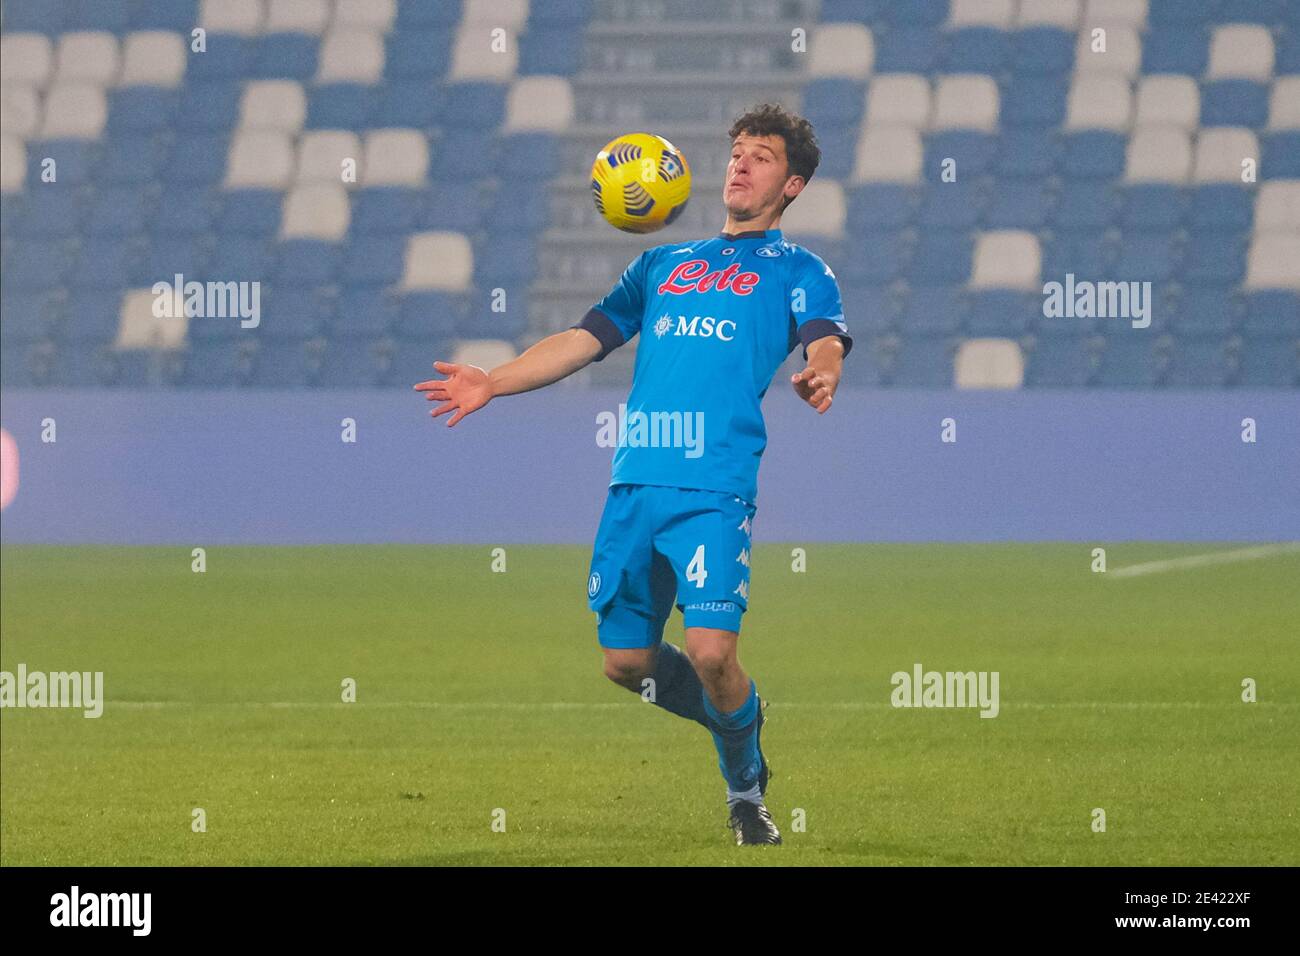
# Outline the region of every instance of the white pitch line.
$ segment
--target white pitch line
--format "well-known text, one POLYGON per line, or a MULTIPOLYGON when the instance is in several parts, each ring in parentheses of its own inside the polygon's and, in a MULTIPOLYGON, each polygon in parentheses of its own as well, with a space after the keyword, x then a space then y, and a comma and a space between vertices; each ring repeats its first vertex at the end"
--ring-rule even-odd
POLYGON ((1118 568, 1107 573, 1106 577, 1117 578, 1126 578, 1167 571, 1208 566, 1217 564, 1259 559, 1285 553, 1300 551, 1300 543, 1267 545, 1199 554, 1178 558, 1148 562, 1118 568))

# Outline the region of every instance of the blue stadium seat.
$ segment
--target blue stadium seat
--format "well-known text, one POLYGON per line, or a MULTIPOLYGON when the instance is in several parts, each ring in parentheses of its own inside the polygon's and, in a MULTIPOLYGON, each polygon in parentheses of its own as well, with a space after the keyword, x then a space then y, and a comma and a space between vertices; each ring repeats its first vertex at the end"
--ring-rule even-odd
POLYGON ((256 358, 252 339, 243 338, 236 340, 227 340, 190 342, 186 351, 180 384, 184 387, 205 388, 226 388, 246 384, 251 375, 252 364, 256 358))
POLYGON ((198 23, 198 0, 139 0, 131 20, 131 27, 136 30, 163 30, 188 34, 191 29, 198 23))
POLYGON ((1246 311, 1242 328, 1244 333, 1252 338, 1261 339, 1277 338, 1294 339, 1300 338, 1300 293, 1286 290, 1257 290, 1245 293, 1246 311))
POLYGON ((1178 228, 1186 219, 1189 202, 1189 192, 1177 186, 1158 183, 1144 183, 1124 186, 1121 222, 1125 230, 1167 232, 1178 228))
POLYGON ((484 228, 493 233, 501 235, 517 232, 529 234, 542 232, 553 219, 549 193, 544 190, 517 191, 507 188, 498 192, 486 211, 482 223, 484 228))
POLYGON ((211 258, 211 246, 206 238, 164 235, 155 233, 139 257, 130 261, 131 270, 130 285, 148 286, 157 281, 170 279, 177 273, 184 275, 187 281, 193 278, 213 278, 220 281, 249 280, 258 277, 239 274, 217 274, 213 276, 204 276, 206 268, 211 258))
POLYGON ((1289 0, 1221 0, 1221 5, 1217 12, 1217 19, 1225 23, 1255 23, 1267 26, 1281 25, 1285 22, 1289 0))
POLYGON ((1151 25, 1164 27, 1169 24, 1206 24, 1212 21, 1220 0, 1149 0, 1149 11, 1148 18, 1151 25))
POLYGON ((823 126, 835 126, 860 123, 865 105, 865 85, 858 81, 845 78, 818 78, 810 82, 805 88, 803 94, 803 115, 813 123, 819 134, 823 126))
POLYGON ((889 0, 822 0, 819 19, 824 23, 845 23, 854 22, 871 24, 881 16, 881 12, 889 0))
POLYGON ((846 180, 851 177, 855 160, 856 149, 860 134, 859 127, 856 123, 837 126, 826 126, 816 125, 816 134, 822 154, 817 174, 828 179, 846 180))
POLYGON ((258 387, 291 388, 312 385, 319 379, 325 340, 309 340, 301 343, 267 341, 258 349, 253 362, 250 384, 258 387))
POLYGON ((0 287, 0 340, 8 348, 46 338, 54 334, 62 316, 58 293, 46 291, 12 290, 0 287))
POLYGON ((916 216, 917 206, 915 191, 907 187, 894 184, 864 184, 851 189, 847 197, 846 227, 849 233, 855 235, 883 229, 895 230, 910 224, 916 216))
POLYGON ((441 101, 438 91, 427 82, 414 80, 389 83, 379 92, 373 111, 374 122, 379 127, 408 127, 426 130, 435 126, 443 119, 441 101))
POLYGON ((186 84, 209 80, 228 80, 244 78, 250 74, 255 42, 231 34, 209 33, 206 38, 206 51, 201 53, 191 51, 188 55, 186 71, 186 84))
POLYGON ((842 303, 847 321, 857 334, 876 335, 896 330, 901 312, 901 303, 891 287, 883 285, 855 284, 845 284, 840 285, 842 303))
POLYGON ((222 133, 208 134, 192 134, 177 139, 171 151, 162 176, 164 183, 171 185, 185 184, 193 186, 214 184, 223 177, 227 163, 229 143, 229 136, 222 133))
POLYGON ((284 288, 267 284, 261 291, 261 316, 257 331, 259 338, 268 342, 302 342, 321 333, 337 305, 336 298, 328 293, 329 286, 312 289, 284 288))
POLYGON ((942 50, 942 38, 938 31, 930 28, 909 26, 890 30, 875 37, 875 73, 905 72, 910 73, 928 73, 937 66, 942 50))
POLYGON ((28 189, 48 188, 49 184, 41 182, 44 160, 48 158, 54 160, 57 183, 63 186, 78 186, 90 182, 100 151, 99 144, 80 140, 46 140, 27 142, 28 165, 27 174, 28 189))
POLYGON ((172 186, 162 191, 152 212, 151 232, 163 237, 180 236, 199 237, 204 236, 211 231, 217 208, 216 193, 210 188, 194 188, 187 186, 172 186))
POLYGON ((1076 38, 1074 33, 1052 27, 1042 26, 1018 30, 1014 35, 1011 65, 1019 80, 1028 75, 1054 74, 1060 77, 1067 77, 1073 72, 1076 38))
POLYGON ((346 285, 378 286, 393 284, 399 281, 402 275, 407 236, 363 236, 353 239, 348 245, 342 257, 342 282, 346 285))
POLYGON ((1279 76, 1295 74, 1300 74, 1300 27, 1278 37, 1276 45, 1275 73, 1279 76))
POLYGON ((466 311, 467 305, 463 297, 443 292, 424 291, 408 293, 401 297, 399 304, 399 316, 396 329, 400 337, 420 339, 445 339, 454 336, 461 317, 466 311))
POLYGON ((837 278, 845 282, 865 284, 886 282, 899 276, 906 267, 910 257, 910 244, 902 232, 882 230, 861 233, 856 237, 861 248, 869 253, 864 255, 851 256, 837 268, 837 278))
POLYGON ((1204 73, 1208 63, 1210 37, 1207 31, 1198 27, 1161 26, 1157 29, 1149 29, 1143 37, 1142 58, 1142 70, 1144 74, 1176 73, 1199 77, 1204 73))
POLYGON ((123 33, 130 27, 135 0, 84 0, 69 7, 64 24, 64 29, 70 31, 104 31, 114 33, 123 33))
POLYGON ((1247 246, 1244 241, 1213 233, 1193 234, 1188 244, 1185 264, 1182 273, 1183 281, 1187 283, 1214 285, 1238 284, 1245 275, 1247 246))
POLYGON ((458 336, 465 338, 490 338, 513 340, 526 331, 528 320, 526 307, 509 307, 510 302, 518 305, 527 301, 526 284, 504 285, 506 308, 505 312, 494 312, 480 304, 481 297, 471 301, 470 306, 458 317, 456 329, 458 336))
POLYGON ((1261 144, 1261 159, 1259 177, 1263 179, 1300 178, 1300 130, 1283 130, 1262 134, 1260 138, 1261 144))
POLYGON ((107 343, 116 337, 120 321, 121 296, 101 293, 100 291, 83 291, 72 294, 66 307, 66 324, 61 336, 64 343, 107 343))
POLYGON ((969 27, 953 31, 949 36, 948 48, 944 57, 944 71, 948 73, 976 73, 997 75, 1001 73, 1010 56, 1012 40, 1006 31, 985 27, 969 27))
MULTIPOLYGON (((432 368, 435 361, 450 361, 454 352, 454 343, 449 336, 412 336, 399 338, 396 342, 393 364, 389 376, 389 383, 410 385, 434 378, 444 378, 432 368)), ((430 403, 430 410, 437 407, 435 403, 430 403)))
POLYGON ((1264 84, 1244 79, 1227 79, 1205 83, 1201 93, 1201 126, 1230 126, 1260 128, 1267 124, 1270 88, 1264 84))
POLYGON ((530 177, 534 180, 548 181, 559 174, 561 161, 559 140, 556 135, 546 132, 520 132, 506 135, 500 138, 496 160, 496 171, 503 181, 516 177, 530 177))
POLYGON ((376 108, 376 95, 374 87, 353 83, 334 83, 308 88, 308 107, 306 125, 309 129, 363 130, 368 128, 376 108))
POLYGON ((1080 230, 1093 231, 1106 228, 1114 222, 1118 214, 1120 205, 1120 195, 1110 182, 1074 182, 1066 185, 1062 190, 1059 201, 1051 211, 1051 224, 1061 230, 1075 231, 1080 230))
POLYGON ((1241 369, 1240 384, 1246 387, 1295 387, 1300 384, 1300 339, 1293 340, 1245 339, 1241 351, 1241 369))
POLYGON ((421 230, 445 230, 473 233, 481 227, 484 209, 480 193, 474 183, 447 179, 440 176, 434 178, 438 185, 432 192, 423 209, 419 214, 418 225, 421 230))
POLYGON ((920 211, 919 222, 923 228, 972 229, 980 219, 987 202, 985 192, 980 184, 970 182, 936 183, 924 192, 920 211))
POLYGON ((167 147, 164 143, 142 138, 110 138, 105 146, 101 163, 97 170, 97 177, 102 184, 132 185, 138 187, 157 179, 168 153, 167 147))
POLYGON ((932 230, 921 234, 908 270, 908 278, 918 284, 956 283, 964 284, 970 276, 973 253, 973 238, 969 233, 932 230))
POLYGON ((284 195, 281 191, 268 189, 242 189, 225 191, 220 194, 220 213, 217 223, 218 234, 224 238, 231 235, 270 238, 278 232, 282 217, 282 206, 284 195))
POLYGON ((1122 236, 1117 251, 1116 269, 1121 279, 1158 282, 1163 282, 1173 277, 1180 260, 1178 249, 1173 238, 1163 234, 1136 234, 1122 236))
POLYGON ((1255 193, 1244 186, 1232 184, 1210 184, 1197 187, 1191 192, 1191 226, 1194 232, 1230 232, 1239 233, 1249 231, 1252 223, 1255 193))
POLYGON ((270 79, 285 78, 306 82, 316 73, 319 42, 315 37, 299 33, 271 33, 258 38, 252 60, 250 76, 255 79, 270 79))
POLYGON ((119 366, 116 358, 106 342, 62 343, 55 354, 48 384, 63 387, 105 387, 115 384, 119 366))
POLYGON ((479 179, 496 166, 496 138, 493 132, 485 130, 468 130, 451 126, 444 128, 444 135, 436 144, 431 164, 431 179, 436 182, 479 179))
POLYGON ((62 0, 8 0, 4 5, 3 25, 6 33, 27 32, 43 33, 52 36, 63 32, 72 6, 62 0))
POLYGON ((1049 237, 1043 244, 1041 273, 1044 281, 1064 281, 1067 274, 1073 274, 1076 278, 1097 281, 1112 278, 1112 270, 1116 265, 1116 251, 1114 246, 1106 237, 1104 232, 1098 230, 1093 232, 1081 231, 1065 232, 1049 237))
POLYGON ((1174 339, 1167 374, 1162 384, 1175 388, 1201 388, 1220 387, 1227 382, 1230 374, 1230 366, 1226 343, 1221 337, 1181 337, 1174 339))
POLYGON ((69 243, 63 240, 31 240, 16 244, 7 254, 4 263, 4 289, 16 291, 29 290, 45 291, 60 285, 71 268, 73 256, 69 243))
POLYGON ((1097 373, 1099 357, 1092 335, 1074 328, 1056 328, 1050 331, 1040 331, 1034 340, 1033 347, 1026 351, 1026 359, 1024 384, 1028 387, 1080 388, 1089 385, 1097 373))
POLYGON ((109 135, 116 136, 123 134, 152 134, 168 130, 174 123, 179 103, 179 95, 173 91, 149 87, 130 87, 109 92, 109 112, 107 126, 109 135))
POLYGON ((181 93, 181 98, 176 120, 176 129, 182 133, 228 133, 237 125, 243 88, 242 83, 237 80, 226 78, 224 79, 198 80, 187 83, 181 93))
POLYGON ((953 130, 930 134, 925 138, 923 177, 932 182, 941 182, 942 166, 945 159, 954 159, 957 182, 969 182, 972 178, 984 174, 992 164, 997 154, 998 140, 995 135, 966 130, 953 130))
POLYGON ((264 281, 268 278, 274 259, 274 243, 265 239, 230 235, 223 237, 214 247, 207 272, 218 281, 264 281))
POLYGON ((78 235, 85 213, 82 198, 78 191, 70 188, 61 188, 57 182, 31 190, 26 197, 21 216, 16 225, 15 235, 21 239, 69 239, 78 235))
POLYGON ((1044 225, 1055 201, 1052 192, 1046 184, 1039 182, 1013 182, 998 185, 994 190, 984 216, 986 227, 993 229, 1022 229, 1037 230, 1044 225))
POLYGON ((505 114, 505 85, 478 81, 464 81, 445 84, 437 94, 443 101, 442 120, 445 124, 459 130, 485 131, 494 130, 501 125, 505 114))
POLYGON ((310 239, 290 239, 279 243, 277 259, 272 275, 272 281, 278 286, 285 288, 309 288, 327 284, 335 280, 341 255, 340 247, 336 243, 310 239))
POLYGON ((95 237, 121 237, 136 236, 144 233, 149 218, 150 206, 147 194, 138 188, 130 187, 113 187, 99 192, 92 202, 86 228, 87 235, 95 237))
POLYGON ((429 83, 445 75, 450 65, 450 45, 454 36, 454 31, 417 31, 404 28, 390 33, 386 39, 385 77, 389 80, 405 80, 422 79, 429 83))
POLYGON ((954 341, 948 336, 909 336, 901 340, 900 347, 890 366, 882 372, 882 381, 894 386, 908 388, 951 388, 953 384, 953 371, 954 341))
POLYGON ((488 288, 529 281, 535 276, 537 266, 535 244, 531 237, 523 237, 510 234, 487 238, 476 246, 474 259, 475 275, 479 285, 488 288))
POLYGON ((1017 75, 1003 91, 1001 106, 1001 120, 1005 127, 1013 128, 1027 126, 1038 127, 1049 126, 1054 127, 1059 126, 1065 121, 1068 92, 1068 82, 1062 78, 1028 75, 1017 75))
POLYGON ((956 285, 929 286, 917 285, 909 288, 903 299, 901 314, 898 321, 898 326, 905 336, 955 335, 963 327, 969 312, 969 303, 962 288, 956 285))
POLYGON ((395 327, 399 314, 400 301, 394 294, 376 285, 345 287, 338 304, 338 309, 330 318, 327 324, 327 332, 331 339, 347 340, 374 339, 386 334, 395 327))
POLYGON ((1043 296, 1020 291, 1003 289, 973 290, 968 296, 970 306, 965 321, 966 334, 976 337, 1017 337, 1023 335, 1042 315, 1043 296))
POLYGON ((444 0, 433 5, 425 0, 399 0, 395 25, 396 30, 415 29, 431 30, 436 28, 446 30, 457 26, 461 18, 461 0, 444 0))
POLYGON ((881 11, 887 22, 893 25, 919 25, 936 26, 947 18, 949 10, 949 0, 893 0, 882 6, 881 11))
POLYGON ((428 191, 422 189, 395 187, 377 187, 358 190, 353 194, 350 227, 350 231, 355 235, 382 235, 399 234, 404 236, 415 230, 429 197, 428 191))
POLYGON ((1242 302, 1232 289, 1221 286, 1188 286, 1183 289, 1178 308, 1171 314, 1169 325, 1179 335, 1224 338, 1238 326, 1244 311, 1242 302))
POLYGON ((373 388, 387 384, 388 374, 395 356, 396 344, 390 340, 363 338, 348 339, 332 339, 325 350, 318 384, 327 387, 356 388, 373 388))
POLYGON ((1062 161, 1062 171, 1068 177, 1079 179, 1116 179, 1122 174, 1125 161, 1126 137, 1118 133, 1101 130, 1084 130, 1065 134, 1062 161))
POLYGON ((519 74, 524 75, 538 75, 571 76, 579 72, 583 64, 583 49, 584 35, 582 31, 563 26, 559 27, 531 27, 519 40, 519 74))
POLYGON ((1113 331, 1105 337, 1095 381, 1098 386, 1112 388, 1152 388, 1164 371, 1158 364, 1153 336, 1149 334, 1150 330, 1122 327, 1117 331, 1113 331))
POLYGON ((1008 180, 1023 179, 1037 180, 1053 173, 1059 160, 1060 146, 1052 127, 1039 127, 1025 126, 1012 129, 1004 129, 998 141, 998 148, 995 164, 997 177, 1008 180))
POLYGON ((594 12, 594 0, 549 0, 544 4, 539 4, 530 8, 529 25, 561 26, 570 29, 583 27, 592 19, 594 12))

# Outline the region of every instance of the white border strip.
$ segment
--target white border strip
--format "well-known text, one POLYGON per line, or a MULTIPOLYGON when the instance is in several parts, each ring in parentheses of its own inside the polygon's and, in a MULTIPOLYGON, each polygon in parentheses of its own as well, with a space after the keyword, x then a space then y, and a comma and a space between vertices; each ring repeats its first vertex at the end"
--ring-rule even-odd
POLYGON ((1107 573, 1106 577, 1117 578, 1127 578, 1168 571, 1202 567, 1211 565, 1264 558, 1280 554, 1300 551, 1300 542, 1287 544, 1267 545, 1199 554, 1179 558, 1142 563, 1119 568, 1107 573))

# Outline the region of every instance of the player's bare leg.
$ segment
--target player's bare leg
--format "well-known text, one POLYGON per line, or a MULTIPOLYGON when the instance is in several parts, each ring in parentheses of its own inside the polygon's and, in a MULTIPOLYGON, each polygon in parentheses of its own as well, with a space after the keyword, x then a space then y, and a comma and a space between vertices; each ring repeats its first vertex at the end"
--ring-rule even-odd
POLYGON ((729 822, 739 844, 775 844, 781 842, 780 835, 763 802, 769 774, 767 763, 761 752, 761 727, 765 720, 755 686, 738 661, 738 632, 700 627, 687 627, 686 632, 686 651, 704 689, 709 723, 720 758, 719 766, 728 784, 728 803, 731 813, 729 822))
POLYGON ((608 679, 636 693, 641 693, 644 687, 643 681, 653 675, 655 666, 655 648, 602 648, 604 655, 604 673, 608 679))

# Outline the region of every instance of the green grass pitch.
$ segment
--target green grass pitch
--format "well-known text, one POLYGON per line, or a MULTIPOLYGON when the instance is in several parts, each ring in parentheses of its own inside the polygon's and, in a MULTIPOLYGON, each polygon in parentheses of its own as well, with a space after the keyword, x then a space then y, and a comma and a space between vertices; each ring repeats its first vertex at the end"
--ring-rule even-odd
MULTIPOLYGON (((767 800, 787 842, 781 848, 732 846, 715 752, 708 734, 606 681, 585 596, 588 547, 506 547, 507 571, 493 573, 491 547, 209 548, 206 573, 191 572, 189 548, 6 547, 1 555, 0 669, 104 671, 106 706, 99 720, 65 709, 1 711, 0 862, 5 865, 428 864, 1243 865, 1300 863, 1300 552, 1124 579, 1090 572, 1092 544, 984 545, 807 545, 807 572, 791 572, 791 545, 758 544, 740 657, 770 705, 763 743, 776 773, 767 800), (920 662, 926 670, 999 671, 1001 714, 983 720, 975 710, 891 708, 890 675, 920 662), (1244 677, 1258 681, 1258 703, 1241 702, 1244 677), (357 702, 341 702, 343 679, 356 679, 357 702), (1106 811, 1106 832, 1092 832, 1093 808, 1106 811), (192 832, 193 809, 205 810, 207 832, 192 832), (495 810, 505 810, 505 832, 493 831, 495 810)), ((1133 543, 1107 546, 1109 568, 1230 547, 1226 545, 1133 543)), ((666 636, 681 643, 681 616, 674 611, 666 636)))

